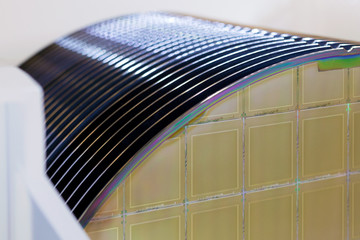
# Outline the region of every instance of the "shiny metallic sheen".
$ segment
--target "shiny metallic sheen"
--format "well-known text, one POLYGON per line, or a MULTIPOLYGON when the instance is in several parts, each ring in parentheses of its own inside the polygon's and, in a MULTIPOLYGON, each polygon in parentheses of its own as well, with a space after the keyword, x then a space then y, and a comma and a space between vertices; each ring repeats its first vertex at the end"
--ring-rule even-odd
POLYGON ((71 210, 84 226, 117 185, 158 146, 168 137, 209 107, 235 92, 255 82, 293 67, 314 61, 360 55, 359 46, 258 30, 165 13, 146 13, 125 16, 105 21, 88 27, 58 40, 22 64, 21 67, 38 81, 44 89, 45 108, 47 132, 47 174, 71 210))

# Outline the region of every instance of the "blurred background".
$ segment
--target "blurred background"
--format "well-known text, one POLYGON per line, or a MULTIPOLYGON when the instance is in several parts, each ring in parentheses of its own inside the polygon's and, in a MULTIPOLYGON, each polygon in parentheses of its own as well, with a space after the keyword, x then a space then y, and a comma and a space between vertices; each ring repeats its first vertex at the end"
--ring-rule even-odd
POLYGON ((205 0, 110 0, 63 0, 59 1, 47 0, 0 0, 0 65, 6 64, 17 65, 56 39, 93 23, 110 18, 126 14, 158 10, 176 12, 241 24, 301 33, 351 40, 360 42, 360 0, 246 0, 221 0, 217 1, 205 0))

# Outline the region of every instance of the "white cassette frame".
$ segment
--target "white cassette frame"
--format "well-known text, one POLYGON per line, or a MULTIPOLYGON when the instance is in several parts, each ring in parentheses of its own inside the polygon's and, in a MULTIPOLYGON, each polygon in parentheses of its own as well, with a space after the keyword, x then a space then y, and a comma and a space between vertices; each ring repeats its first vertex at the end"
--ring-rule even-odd
POLYGON ((0 66, 0 197, 0 239, 18 240, 47 239, 89 239, 77 220, 53 186, 45 173, 45 126, 42 88, 28 75, 17 67, 7 66, 0 66))

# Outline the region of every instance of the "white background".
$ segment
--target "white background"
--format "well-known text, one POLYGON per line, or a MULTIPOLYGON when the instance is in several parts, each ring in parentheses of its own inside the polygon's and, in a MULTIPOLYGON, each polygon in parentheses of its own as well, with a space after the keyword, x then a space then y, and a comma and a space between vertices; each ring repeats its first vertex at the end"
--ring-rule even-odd
POLYGON ((159 10, 164 10, 194 15, 242 24, 271 28, 288 31, 332 37, 351 40, 360 41, 360 0, 234 0, 114 0, 0 0, 0 64, 18 64, 59 37, 101 20, 130 13, 159 10))

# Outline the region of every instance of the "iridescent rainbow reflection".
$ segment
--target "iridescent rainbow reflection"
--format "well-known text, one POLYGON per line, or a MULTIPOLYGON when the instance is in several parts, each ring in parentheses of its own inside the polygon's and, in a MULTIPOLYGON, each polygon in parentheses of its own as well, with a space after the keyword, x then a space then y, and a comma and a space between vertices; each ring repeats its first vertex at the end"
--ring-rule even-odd
POLYGON ((118 218, 126 222, 116 226, 118 233, 126 239, 139 239, 151 236, 157 239, 166 239, 170 236, 192 239, 323 239, 357 239, 360 232, 359 226, 360 216, 357 204, 360 200, 360 155, 354 146, 360 143, 360 132, 356 130, 360 123, 360 98, 352 94, 360 85, 360 74, 357 68, 319 71, 316 63, 309 63, 267 76, 248 87, 242 86, 208 108, 192 113, 202 116, 191 121, 193 115, 189 115, 177 122, 180 129, 147 155, 144 162, 121 181, 117 198, 111 197, 97 213, 86 228, 90 237, 99 229, 107 229, 97 223, 112 225, 118 218), (106 211, 101 210, 115 202, 119 203, 119 208, 106 211), (309 85, 312 89, 307 88, 309 82, 318 80, 319 84, 309 85), (252 97, 256 98, 257 102, 251 102, 252 97), (172 229, 166 232, 162 229, 172 229))

